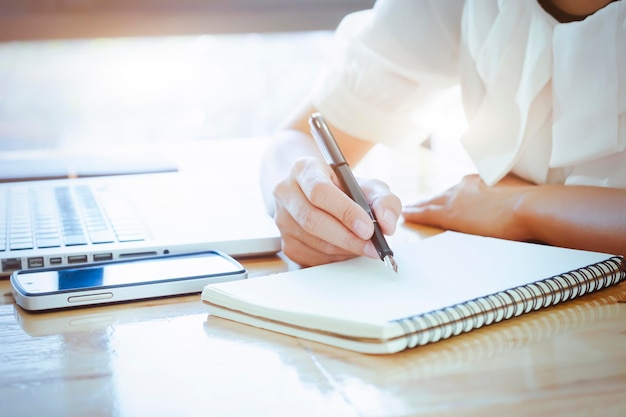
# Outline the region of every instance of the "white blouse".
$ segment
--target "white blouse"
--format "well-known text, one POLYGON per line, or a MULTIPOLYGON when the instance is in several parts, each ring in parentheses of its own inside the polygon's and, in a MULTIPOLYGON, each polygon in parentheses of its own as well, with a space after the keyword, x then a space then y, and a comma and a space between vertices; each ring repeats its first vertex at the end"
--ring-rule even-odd
POLYGON ((423 140, 432 131, 440 97, 453 86, 460 84, 469 128, 462 137, 462 143, 486 183, 494 184, 510 172, 536 183, 582 184, 626 188, 626 1, 614 2, 582 21, 563 24, 558 22, 535 1, 505 0, 378 0, 373 9, 352 14, 343 19, 336 32, 336 51, 313 91, 313 104, 338 128, 363 139, 388 144, 408 139, 423 140))

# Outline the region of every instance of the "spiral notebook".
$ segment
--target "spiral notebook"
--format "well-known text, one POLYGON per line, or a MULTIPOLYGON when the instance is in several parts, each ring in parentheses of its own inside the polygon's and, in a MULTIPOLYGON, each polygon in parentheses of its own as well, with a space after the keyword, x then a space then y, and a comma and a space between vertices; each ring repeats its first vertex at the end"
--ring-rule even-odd
POLYGON ((397 275, 386 268, 381 261, 364 258, 307 268, 242 281, 207 285, 200 296, 212 315, 290 335, 359 352, 375 354, 393 353, 440 340, 567 301, 618 283, 626 278, 622 256, 476 236, 449 231, 429 238, 394 248, 399 270, 397 275))

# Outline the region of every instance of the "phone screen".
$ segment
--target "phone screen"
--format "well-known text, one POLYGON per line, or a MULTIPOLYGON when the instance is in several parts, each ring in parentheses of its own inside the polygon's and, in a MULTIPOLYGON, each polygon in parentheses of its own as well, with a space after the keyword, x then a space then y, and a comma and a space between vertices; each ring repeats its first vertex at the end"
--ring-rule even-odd
POLYGON ((19 285, 25 292, 33 295, 65 291, 93 289, 188 279, 198 277, 227 275, 241 271, 240 266, 215 253, 204 253, 196 255, 174 256, 167 258, 152 258, 107 264, 64 269, 18 273, 15 277, 19 285))

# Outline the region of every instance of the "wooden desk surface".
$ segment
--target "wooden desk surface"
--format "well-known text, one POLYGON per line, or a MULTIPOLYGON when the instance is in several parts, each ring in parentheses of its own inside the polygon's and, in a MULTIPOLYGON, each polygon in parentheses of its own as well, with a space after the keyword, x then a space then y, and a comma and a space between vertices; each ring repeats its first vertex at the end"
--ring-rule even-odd
MULTIPOLYGON (((473 416, 498 415, 567 416, 626 416, 626 283, 568 303, 426 346, 388 356, 363 355, 211 317, 197 295, 41 314, 29 314, 15 305, 7 279, 0 280, 0 415, 5 416, 283 416, 473 416)), ((252 277, 290 268, 280 257, 242 260, 252 277)), ((396 239, 420 239, 434 232, 403 226, 396 239)))

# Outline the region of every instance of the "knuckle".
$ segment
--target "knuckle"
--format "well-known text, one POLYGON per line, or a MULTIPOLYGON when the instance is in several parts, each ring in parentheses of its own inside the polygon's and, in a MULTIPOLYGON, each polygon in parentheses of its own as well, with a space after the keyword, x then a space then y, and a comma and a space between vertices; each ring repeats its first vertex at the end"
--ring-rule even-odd
POLYGON ((353 225, 356 221, 362 214, 363 209, 357 206, 352 206, 352 204, 349 208, 341 212, 339 216, 340 221, 345 225, 353 225))
POLYGON ((320 217, 318 213, 310 208, 306 208, 299 212, 296 220, 302 229, 307 233, 317 235, 316 231, 318 230, 320 221, 320 217))
POLYGON ((313 179, 306 184, 306 188, 305 193, 308 197, 312 204, 318 206, 322 205, 326 201, 327 201, 329 196, 330 188, 329 184, 318 180, 317 179, 313 179))

